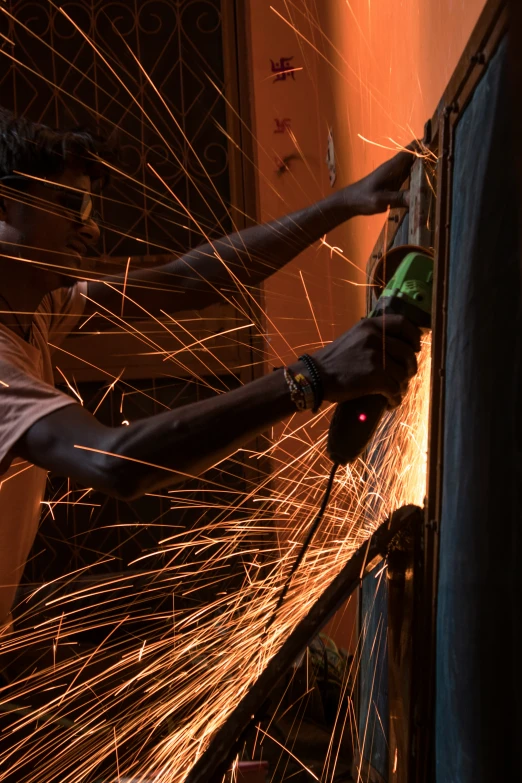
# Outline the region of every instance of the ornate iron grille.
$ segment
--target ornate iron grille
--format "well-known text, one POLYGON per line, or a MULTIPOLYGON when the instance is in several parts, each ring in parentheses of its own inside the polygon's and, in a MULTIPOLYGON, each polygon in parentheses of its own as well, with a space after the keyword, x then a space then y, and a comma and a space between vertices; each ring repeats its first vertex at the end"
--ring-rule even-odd
POLYGON ((107 130, 117 129, 125 177, 116 177, 102 204, 102 217, 105 228, 102 252, 114 256, 141 255, 165 252, 182 252, 202 241, 204 234, 215 236, 230 230, 229 209, 230 190, 227 143, 222 131, 226 126, 221 0, 119 0, 73 0, 59 3, 65 14, 48 0, 7 0, 0 15, 4 69, 0 78, 1 104, 17 114, 58 128, 97 123, 107 130))
MULTIPOLYGON (((101 204, 104 231, 102 253, 116 259, 186 251, 206 238, 230 231, 230 171, 226 135, 225 69, 223 39, 223 0, 66 0, 58 5, 47 0, 8 0, 0 5, 0 52, 4 66, 0 78, 0 103, 18 115, 59 128, 94 124, 109 132, 116 129, 125 177, 116 175, 101 204)), ((97 575, 118 571, 141 554, 154 548, 167 527, 191 526, 202 514, 196 507, 173 510, 166 494, 127 505, 92 493, 75 506, 65 501, 78 499, 82 492, 67 496, 70 484, 54 479, 50 483, 42 527, 26 569, 25 581, 41 583, 81 568, 97 575)), ((145 393, 135 395, 130 418, 152 414, 174 405, 196 401, 206 395, 204 387, 192 382, 182 385, 152 379, 133 383, 145 393)), ((217 480, 233 493, 245 485, 243 467, 237 460, 226 464, 217 480)), ((92 411, 101 397, 100 384, 84 383, 81 391, 87 405, 94 400, 92 411)), ((109 396, 96 415, 108 423, 115 423, 114 394, 109 396)), ((185 487, 212 507, 212 500, 195 480, 185 487)), ((234 376, 226 377, 231 387, 238 383, 234 376)))

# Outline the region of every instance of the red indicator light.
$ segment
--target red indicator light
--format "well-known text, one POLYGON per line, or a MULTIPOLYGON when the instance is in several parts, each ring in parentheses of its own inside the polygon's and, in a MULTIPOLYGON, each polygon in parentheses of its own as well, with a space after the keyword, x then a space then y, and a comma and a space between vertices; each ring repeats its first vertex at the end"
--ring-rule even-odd
POLYGON ((365 413, 361 413, 358 418, 359 418, 359 421, 364 422, 367 420, 367 416, 365 413))

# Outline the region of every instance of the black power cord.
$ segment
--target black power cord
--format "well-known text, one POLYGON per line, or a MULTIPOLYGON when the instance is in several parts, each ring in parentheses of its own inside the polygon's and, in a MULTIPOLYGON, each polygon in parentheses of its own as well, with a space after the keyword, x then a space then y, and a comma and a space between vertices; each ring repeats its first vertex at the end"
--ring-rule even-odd
POLYGON ((288 592, 291 582, 305 555, 309 548, 323 518, 330 496, 336 472, 340 463, 334 463, 332 467, 319 511, 309 530, 305 540, 300 550, 284 585, 275 608, 265 628, 265 635, 273 623, 281 607, 288 592))

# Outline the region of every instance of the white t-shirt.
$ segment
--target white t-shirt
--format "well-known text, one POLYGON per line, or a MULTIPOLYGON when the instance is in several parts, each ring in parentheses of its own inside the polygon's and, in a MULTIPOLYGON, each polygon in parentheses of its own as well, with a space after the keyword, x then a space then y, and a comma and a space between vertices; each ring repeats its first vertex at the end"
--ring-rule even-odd
POLYGON ((18 440, 33 424, 46 415, 60 408, 77 403, 73 398, 54 388, 50 343, 58 345, 74 327, 83 314, 88 283, 80 282, 69 288, 59 289, 45 296, 33 318, 32 334, 29 341, 25 341, 10 329, 0 323, 0 626, 9 615, 25 564, 37 532, 48 472, 12 456, 11 450, 18 440))

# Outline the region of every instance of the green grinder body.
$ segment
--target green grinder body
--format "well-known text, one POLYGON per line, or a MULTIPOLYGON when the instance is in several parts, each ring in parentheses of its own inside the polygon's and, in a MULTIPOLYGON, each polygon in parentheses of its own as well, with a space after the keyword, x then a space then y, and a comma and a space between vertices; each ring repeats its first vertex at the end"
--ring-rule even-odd
MULTIPOLYGON (((415 251, 406 255, 392 277, 386 285, 375 307, 367 317, 376 317, 391 314, 403 315, 419 327, 425 329, 431 328, 431 322, 434 261, 428 254, 415 251)), ((327 441, 327 454, 335 464, 345 465, 352 462, 363 453, 375 432, 382 417, 387 408, 387 399, 382 395, 376 394, 361 397, 338 404, 331 421, 327 441)))

